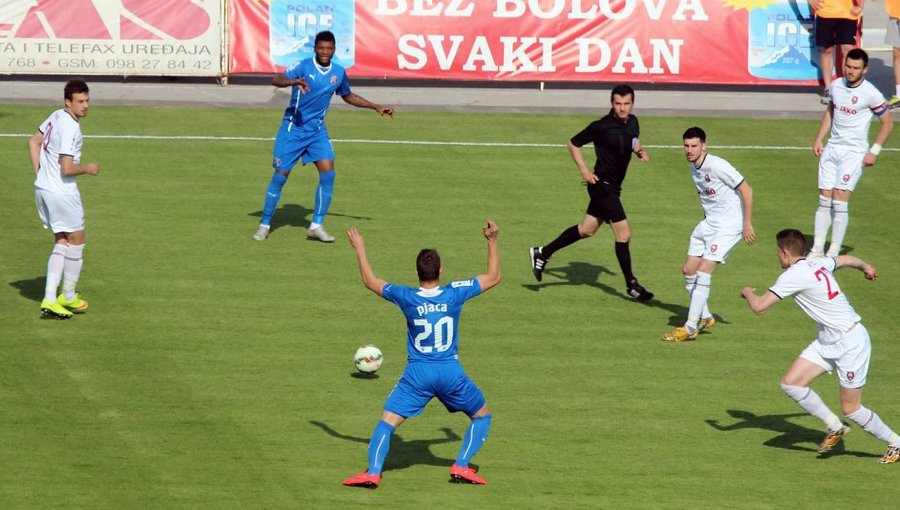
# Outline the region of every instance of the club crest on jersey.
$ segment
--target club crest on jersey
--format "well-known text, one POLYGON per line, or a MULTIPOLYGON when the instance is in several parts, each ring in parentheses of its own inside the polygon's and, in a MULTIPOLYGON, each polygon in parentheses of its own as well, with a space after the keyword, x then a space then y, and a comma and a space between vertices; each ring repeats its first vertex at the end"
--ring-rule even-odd
POLYGON ((849 174, 844 174, 842 177, 842 181, 845 183, 849 182, 850 178, 851 178, 849 174))
POLYGON ((851 103, 855 105, 858 101, 858 97, 854 95, 854 96, 851 97, 851 103))
POLYGON ((712 244, 710 248, 710 252, 714 254, 716 253, 718 248, 717 244, 712 244))
POLYGON ((704 177, 704 181, 707 182, 711 182, 711 178, 710 178, 709 174, 705 174, 704 177))
POLYGON ((853 381, 853 380, 855 377, 855 373, 851 371, 852 372, 847 372, 847 377, 848 381, 853 381))
POLYGON ((337 77, 335 76, 331 76, 330 79, 330 84, 333 86, 337 84, 337 77))
POLYGON ((273 163, 275 167, 279 167, 281 166, 281 162, 280 158, 275 157, 273 163))

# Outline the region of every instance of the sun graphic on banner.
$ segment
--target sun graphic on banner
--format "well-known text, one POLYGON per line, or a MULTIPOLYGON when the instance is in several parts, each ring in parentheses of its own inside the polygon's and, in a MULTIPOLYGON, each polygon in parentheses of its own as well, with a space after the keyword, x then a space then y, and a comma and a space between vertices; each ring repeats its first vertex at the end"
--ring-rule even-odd
POLYGON ((778 3, 781 0, 722 0, 724 5, 732 7, 737 11, 738 10, 745 9, 749 11, 753 9, 765 7, 772 4, 778 3))

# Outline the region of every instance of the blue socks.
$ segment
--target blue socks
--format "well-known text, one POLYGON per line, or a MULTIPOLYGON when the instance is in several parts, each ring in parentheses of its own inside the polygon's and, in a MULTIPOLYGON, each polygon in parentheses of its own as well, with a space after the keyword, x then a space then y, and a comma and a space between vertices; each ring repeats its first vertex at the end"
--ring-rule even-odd
POLYGON ((464 467, 468 467, 469 461, 479 450, 487 438, 491 422, 492 416, 493 415, 489 414, 472 420, 467 430, 459 453, 455 462, 457 466, 464 467))
POLYGON ((266 226, 270 225, 271 220, 275 212, 276 208, 281 196, 282 189, 287 179, 287 176, 274 172, 266 192, 262 216, 260 224, 266 226))
POLYGON ((319 182, 315 196, 315 202, 312 220, 313 224, 319 225, 324 222, 324 218, 329 208, 333 195, 335 175, 335 170, 319 173, 319 182))
POLYGON ((368 468, 367 472, 370 474, 381 474, 383 467, 384 461, 389 450, 391 437, 396 429, 381 419, 375 428, 369 443, 368 450, 368 468))

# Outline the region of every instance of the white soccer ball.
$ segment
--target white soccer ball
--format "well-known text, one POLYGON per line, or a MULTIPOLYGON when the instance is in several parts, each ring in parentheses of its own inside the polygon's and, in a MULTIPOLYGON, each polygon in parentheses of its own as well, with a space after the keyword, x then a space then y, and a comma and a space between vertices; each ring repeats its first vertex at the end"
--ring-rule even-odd
POLYGON ((383 360, 383 353, 374 345, 367 344, 358 348, 354 356, 354 364, 357 370, 364 373, 374 373, 381 367, 383 360))

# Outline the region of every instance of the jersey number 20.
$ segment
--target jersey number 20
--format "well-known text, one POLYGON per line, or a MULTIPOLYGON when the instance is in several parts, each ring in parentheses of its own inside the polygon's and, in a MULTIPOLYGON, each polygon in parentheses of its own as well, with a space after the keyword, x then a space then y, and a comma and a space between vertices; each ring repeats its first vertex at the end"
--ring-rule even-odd
POLYGON ((453 323, 453 318, 449 316, 444 316, 432 325, 427 319, 414 319, 414 325, 424 328, 414 339, 415 348, 422 353, 443 352, 449 349, 454 341, 453 336, 454 332, 453 323), (433 346, 422 344, 426 341, 433 336, 433 346))

